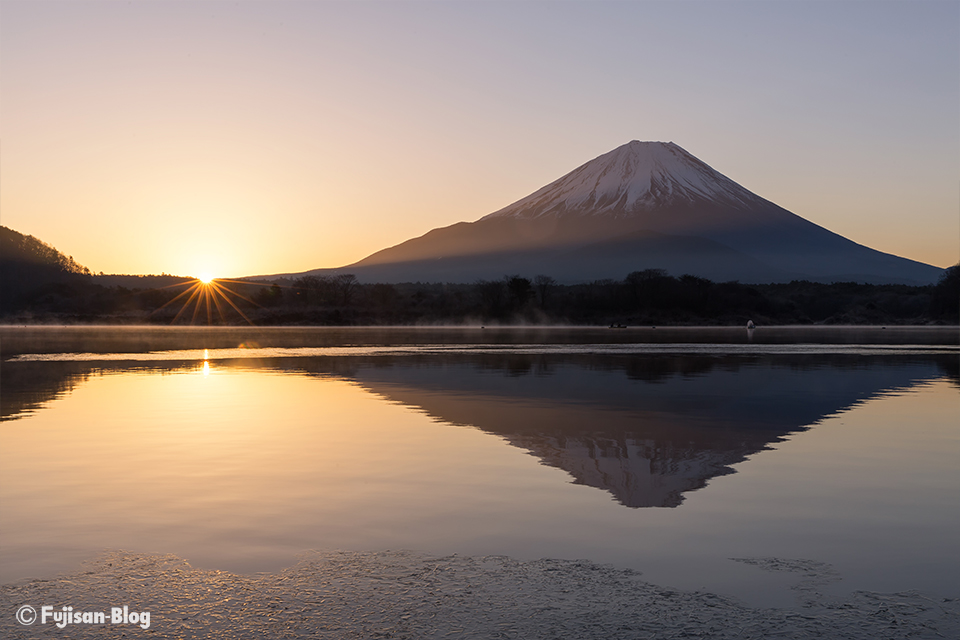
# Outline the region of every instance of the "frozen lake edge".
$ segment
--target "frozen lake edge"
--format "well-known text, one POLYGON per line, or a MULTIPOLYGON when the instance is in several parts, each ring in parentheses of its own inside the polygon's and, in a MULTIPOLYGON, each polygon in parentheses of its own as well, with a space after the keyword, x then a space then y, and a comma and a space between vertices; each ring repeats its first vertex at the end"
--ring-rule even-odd
MULTIPOLYGON (((639 572, 574 560, 519 561, 503 556, 432 556, 406 551, 354 552, 307 552, 298 564, 280 572, 249 576, 194 568, 178 557, 109 552, 90 562, 75 573, 50 580, 29 580, 2 586, 4 614, 0 618, 0 633, 7 638, 32 638, 43 627, 18 625, 14 613, 22 604, 72 606, 78 611, 98 611, 128 604, 133 611, 151 611, 151 638, 259 637, 274 638, 645 638, 699 637, 722 638, 796 638, 839 637, 855 639, 956 637, 960 632, 960 600, 929 597, 918 592, 883 594, 860 591, 843 598, 827 597, 817 588, 834 579, 827 564, 777 559, 741 559, 767 570, 798 572, 798 609, 757 609, 712 593, 681 591, 644 582, 639 572)), ((106 625, 73 625, 68 631, 75 638, 114 637, 108 614, 106 625)), ((129 624, 127 634, 147 632, 129 624)))

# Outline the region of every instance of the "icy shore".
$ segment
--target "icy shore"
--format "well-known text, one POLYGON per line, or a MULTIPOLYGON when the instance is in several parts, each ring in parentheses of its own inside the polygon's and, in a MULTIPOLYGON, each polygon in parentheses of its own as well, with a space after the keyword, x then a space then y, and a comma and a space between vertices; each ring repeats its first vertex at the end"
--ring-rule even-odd
POLYGON ((435 557, 409 552, 310 552, 296 565, 278 573, 250 576, 196 569, 180 558, 114 552, 103 555, 72 575, 2 586, 1 636, 5 638, 36 638, 59 632, 51 623, 18 624, 15 613, 23 605, 73 606, 78 612, 127 605, 133 610, 152 612, 149 629, 109 623, 71 625, 60 633, 73 638, 127 637, 180 638, 564 638, 739 638, 822 638, 876 639, 960 637, 960 601, 915 593, 885 594, 858 592, 845 599, 827 598, 817 588, 833 579, 830 567, 813 562, 770 559, 740 559, 768 570, 797 572, 803 578, 798 586, 799 609, 753 609, 729 598, 702 592, 684 592, 644 582, 638 572, 580 561, 556 560, 517 561, 506 557, 435 557))

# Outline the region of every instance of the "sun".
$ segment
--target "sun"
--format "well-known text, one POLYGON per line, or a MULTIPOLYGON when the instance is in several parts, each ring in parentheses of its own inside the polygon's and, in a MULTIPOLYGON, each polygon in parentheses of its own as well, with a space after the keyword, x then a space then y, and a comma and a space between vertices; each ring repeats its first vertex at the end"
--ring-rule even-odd
POLYGON ((202 272, 199 276, 163 287, 162 289, 186 287, 183 291, 150 313, 156 313, 163 309, 180 301, 180 309, 170 323, 174 324, 192 307, 191 325, 195 323, 202 310, 204 310, 208 324, 213 324, 216 315, 222 321, 226 319, 225 312, 231 308, 252 325, 253 321, 242 311, 232 298, 244 301, 255 307, 262 306, 238 291, 237 286, 250 286, 248 282, 214 277, 208 272, 202 272))

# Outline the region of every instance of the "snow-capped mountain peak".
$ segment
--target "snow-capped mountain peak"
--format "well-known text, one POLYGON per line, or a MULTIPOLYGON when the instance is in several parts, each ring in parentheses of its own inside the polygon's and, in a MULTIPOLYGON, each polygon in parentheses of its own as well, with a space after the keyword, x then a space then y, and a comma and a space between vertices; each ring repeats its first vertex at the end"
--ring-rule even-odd
MULTIPOLYGON (((942 269, 872 250, 832 232, 748 191, 673 143, 632 141, 596 158, 507 207, 472 222, 461 222, 434 229, 334 272, 354 274, 364 282, 471 282, 500 278, 507 274, 544 274, 563 282, 588 282, 599 279, 619 279, 637 270, 663 269, 674 275, 688 274, 716 281, 787 282, 794 280, 929 283, 940 277, 942 269)), ((306 274, 328 274, 329 269, 306 274)))
POLYGON ((694 202, 704 200, 742 207, 758 204, 765 201, 715 170, 672 142, 644 142, 634 140, 590 161, 526 197, 484 218, 504 217, 535 218, 548 215, 564 216, 577 215, 627 217, 680 201, 694 202))

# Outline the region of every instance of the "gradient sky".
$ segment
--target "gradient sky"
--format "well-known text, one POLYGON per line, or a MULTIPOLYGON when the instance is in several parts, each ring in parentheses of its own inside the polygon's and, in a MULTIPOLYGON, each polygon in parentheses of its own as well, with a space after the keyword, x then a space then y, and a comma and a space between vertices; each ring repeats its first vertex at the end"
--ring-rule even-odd
POLYGON ((245 2, 211 1, 65 2, 0 0, 0 223, 48 242, 96 272, 236 276, 342 266, 436 227, 479 218, 518 199, 595 157, 633 139, 673 141, 746 188, 822 226, 877 249, 945 267, 960 259, 960 2, 939 2, 455 2, 245 2))

